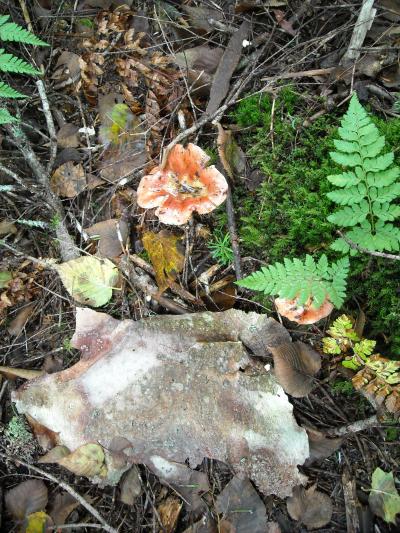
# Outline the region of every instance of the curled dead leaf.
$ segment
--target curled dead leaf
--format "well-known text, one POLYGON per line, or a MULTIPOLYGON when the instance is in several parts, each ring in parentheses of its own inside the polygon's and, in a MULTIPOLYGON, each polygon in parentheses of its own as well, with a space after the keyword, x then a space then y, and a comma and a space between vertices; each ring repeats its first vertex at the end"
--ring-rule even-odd
POLYGON ((217 138, 218 153, 222 164, 229 177, 234 181, 236 178, 244 176, 246 168, 246 158, 243 151, 236 142, 232 134, 232 131, 223 129, 220 123, 217 123, 218 131, 218 140, 217 138))
POLYGON ((48 450, 55 447, 58 442, 58 434, 50 430, 46 427, 39 423, 29 415, 26 415, 26 418, 39 444, 43 450, 48 450))
POLYGON ((120 483, 120 500, 125 504, 131 506, 135 503, 136 499, 141 495, 142 491, 142 484, 138 467, 134 464, 123 476, 120 483))
POLYGON ((49 451, 43 456, 39 458, 38 462, 46 464, 57 463, 62 459, 67 456, 71 453, 69 449, 65 446, 61 445, 57 445, 49 451))
POLYGON ((310 450, 310 456, 306 463, 307 465, 319 460, 326 458, 333 454, 336 450, 340 448, 344 440, 340 438, 328 438, 321 432, 317 430, 310 428, 305 428, 307 432, 309 440, 310 450))
POLYGON ((163 529, 167 533, 173 533, 175 530, 182 507, 182 503, 177 497, 173 496, 169 496, 166 500, 159 505, 157 509, 163 529))
POLYGON ((302 397, 307 395, 313 388, 313 376, 320 370, 321 364, 321 356, 309 346, 297 340, 296 342, 284 344, 270 348, 273 355, 274 363, 274 370, 278 381, 282 386, 286 393, 294 397, 302 397))
POLYGON ((53 521, 56 526, 65 524, 65 522, 73 510, 77 508, 81 504, 67 492, 61 492, 57 493, 52 504, 49 514, 53 521))
POLYGON ((129 227, 125 220, 109 219, 97 223, 89 227, 84 230, 88 235, 90 237, 98 242, 97 251, 97 256, 112 259, 118 257, 123 253, 128 236, 129 227))
POLYGON ((7 329, 9 334, 17 338, 21 333, 32 314, 35 308, 35 302, 32 302, 27 305, 21 308, 18 312, 16 316, 10 323, 7 329))
POLYGON ((75 124, 67 123, 61 127, 57 133, 57 141, 58 145, 62 148, 76 148, 80 145, 79 138, 79 127, 74 125, 75 124))
POLYGON ((30 479, 19 484, 7 492, 5 496, 5 501, 7 509, 14 519, 21 521, 31 514, 39 511, 43 511, 46 507, 48 499, 48 491, 46 486, 43 481, 36 479, 30 479))
POLYGON ((330 498, 325 494, 316 490, 316 484, 308 489, 301 486, 293 488, 293 496, 287 499, 287 510, 291 518, 304 524, 309 529, 315 529, 323 527, 331 521, 333 510, 333 506, 330 498))
POLYGON ((186 149, 180 144, 175 145, 168 153, 163 167, 157 165, 149 175, 144 176, 139 184, 137 200, 140 207, 148 209, 157 208, 155 213, 161 221, 166 224, 178 225, 185 224, 195 211, 201 214, 205 214, 210 212, 225 201, 228 187, 225 177, 213 166, 206 166, 210 158, 201 148, 193 144, 189 143, 186 149))
POLYGON ((43 370, 34 370, 18 368, 11 367, 5 366, 0 366, 0 373, 4 375, 8 379, 12 379, 21 378, 29 380, 34 379, 41 376, 45 373, 43 370))

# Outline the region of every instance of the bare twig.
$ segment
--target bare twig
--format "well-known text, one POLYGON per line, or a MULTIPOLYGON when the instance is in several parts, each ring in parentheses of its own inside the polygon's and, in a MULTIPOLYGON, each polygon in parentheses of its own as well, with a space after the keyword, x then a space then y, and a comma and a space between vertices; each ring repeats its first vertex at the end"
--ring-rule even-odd
POLYGON ((47 168, 48 173, 50 173, 53 167, 57 152, 57 140, 54 122, 50 109, 49 103, 46 92, 44 84, 42 80, 38 80, 36 83, 42 104, 43 111, 45 118, 50 137, 50 156, 47 168))
POLYGON ((233 202, 231 188, 228 184, 228 189, 226 203, 226 209, 228 220, 228 226, 231 242, 232 249, 234 256, 234 264, 235 272, 237 280, 239 280, 243 277, 242 273, 241 262, 241 257, 235 219, 233 202))
POLYGON ((359 58, 361 48, 365 39, 366 35, 372 24, 377 10, 373 8, 374 0, 363 0, 362 6, 356 23, 354 27, 348 49, 341 59, 340 64, 343 65, 354 62, 359 58))
POLYGON ((382 424, 378 420, 377 414, 371 417, 338 427, 329 431, 328 434, 331 437, 340 437, 345 436, 352 433, 356 433, 374 427, 380 426, 382 424))
POLYGON ((80 256, 79 251, 72 239, 65 224, 65 216, 63 207, 61 201, 51 190, 48 172, 39 161, 28 140, 21 128, 17 125, 7 124, 4 127, 20 151, 38 181, 44 190, 46 201, 57 220, 55 232, 60 245, 60 251, 63 261, 67 261, 80 256))
POLYGON ((340 231, 338 229, 337 233, 344 241, 352 248, 362 253, 364 253, 368 254, 372 256, 381 257, 388 259, 400 261, 400 255, 390 254, 382 252, 374 251, 369 250, 362 247, 352 241, 344 234, 340 231))
POLYGON ((75 499, 95 518, 101 523, 103 530, 109 533, 118 533, 116 529, 109 525, 97 510, 82 496, 78 493, 69 485, 63 481, 56 478, 55 476, 36 466, 31 465, 27 463, 20 458, 0 452, 0 456, 4 459, 9 461, 13 461, 37 473, 58 485, 67 492, 75 499))
POLYGON ((12 178, 22 187, 29 190, 31 188, 24 183, 23 179, 10 169, 7 168, 0 164, 0 170, 12 178))

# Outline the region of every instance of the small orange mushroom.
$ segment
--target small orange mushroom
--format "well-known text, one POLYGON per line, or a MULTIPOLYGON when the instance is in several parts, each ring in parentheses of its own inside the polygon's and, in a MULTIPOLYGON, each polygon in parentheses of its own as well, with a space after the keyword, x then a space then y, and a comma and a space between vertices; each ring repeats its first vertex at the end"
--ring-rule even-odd
POLYGON ((225 177, 213 166, 206 166, 210 158, 201 148, 193 144, 189 143, 186 149, 178 143, 171 149, 163 166, 157 166, 147 175, 142 178, 137 191, 137 201, 139 206, 146 209, 157 208, 156 213, 160 221, 166 224, 179 225, 186 223, 194 211, 203 214, 209 213, 225 201, 228 187, 225 177))
POLYGON ((312 299, 309 299, 305 304, 300 306, 296 298, 291 300, 283 298, 275 298, 275 304, 278 312, 283 316, 290 320, 302 325, 315 323, 329 315, 332 311, 334 307, 328 299, 326 298, 321 307, 317 309, 312 307, 312 299))

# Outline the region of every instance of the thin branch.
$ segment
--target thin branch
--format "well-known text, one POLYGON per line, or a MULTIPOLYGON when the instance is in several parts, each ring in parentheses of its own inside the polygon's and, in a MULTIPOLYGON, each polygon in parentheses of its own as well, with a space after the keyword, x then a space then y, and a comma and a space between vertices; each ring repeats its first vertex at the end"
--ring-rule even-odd
POLYGON ((48 174, 52 170, 57 153, 57 139, 55 127, 49 104, 44 84, 42 80, 37 80, 36 84, 40 97, 42 104, 43 111, 45 118, 50 137, 50 156, 47 168, 48 174))
POLYGON ((103 530, 109 533, 118 533, 118 531, 107 523, 100 513, 82 496, 78 493, 69 485, 65 482, 56 478, 56 477, 42 469, 24 462, 21 458, 10 455, 0 452, 0 457, 6 460, 15 462, 37 473, 58 485, 67 492, 75 499, 95 518, 99 521, 103 528, 103 530))
POLYGON ((330 437, 338 437, 345 436, 352 433, 356 433, 374 427, 380 426, 381 424, 378 419, 377 415, 374 415, 366 419, 361 420, 330 430, 328 433, 330 437))
POLYGON ((360 246, 352 241, 344 234, 340 231, 338 229, 337 233, 350 247, 362 253, 364 253, 368 254, 372 256, 381 257, 388 259, 400 261, 400 255, 390 254, 382 252, 368 250, 360 246))
POLYGON ((16 181, 19 185, 25 189, 31 190, 31 186, 28 187, 24 182, 23 179, 10 169, 7 168, 0 164, 0 171, 4 172, 6 174, 16 181))

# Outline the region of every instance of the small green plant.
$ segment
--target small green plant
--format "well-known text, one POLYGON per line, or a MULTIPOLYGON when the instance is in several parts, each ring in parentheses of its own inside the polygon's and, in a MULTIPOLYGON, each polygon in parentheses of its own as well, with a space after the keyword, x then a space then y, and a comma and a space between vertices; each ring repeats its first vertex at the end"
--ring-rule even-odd
MULTIPOLYGON (((342 173, 328 176, 328 180, 340 189, 327 193, 330 200, 344 207, 327 217, 336 226, 353 228, 344 235, 351 241, 363 248, 374 251, 399 250, 400 244, 400 230, 391 223, 400 216, 400 205, 393 203, 400 195, 400 182, 396 180, 400 174, 400 169, 393 164, 394 152, 382 153, 385 146, 385 137, 381 135, 364 108, 360 104, 355 93, 351 99, 349 107, 341 122, 341 126, 338 131, 341 140, 334 140, 336 151, 330 153, 331 159, 347 169, 342 173)), ((333 250, 353 255, 357 253, 344 238, 338 238, 332 245, 333 250)))
POLYGON ((351 382, 350 381, 336 380, 331 386, 333 391, 337 393, 342 394, 346 396, 352 396, 355 392, 354 388, 351 382))
POLYGON ((291 299, 297 298, 297 304, 301 306, 311 300, 313 309, 319 309, 327 298, 335 307, 340 308, 343 303, 346 292, 346 281, 349 269, 349 261, 347 257, 343 258, 329 266, 327 257, 324 253, 316 264, 312 256, 307 255, 305 261, 296 258, 292 260, 285 258, 283 263, 276 263, 260 270, 237 282, 240 286, 272 295, 277 295, 282 298, 291 299))
POLYGON ((208 245, 208 247, 211 252, 212 257, 220 263, 220 264, 225 265, 232 263, 234 257, 233 254, 229 232, 224 235, 223 236, 222 231, 214 234, 213 238, 208 245))
MULTIPOLYGON (((27 30, 16 24, 8 21, 10 17, 9 15, 0 15, 0 40, 5 41, 10 41, 39 46, 47 46, 49 45, 27 30)), ((40 75, 41 72, 25 61, 17 57, 10 53, 6 53, 5 49, 0 49, 0 72, 6 72, 31 75, 31 76, 40 75)), ((3 81, 0 81, 0 98, 27 98, 27 96, 19 92, 3 81)), ((14 117, 4 108, 0 108, 0 124, 5 124, 17 122, 16 116, 14 117)))

